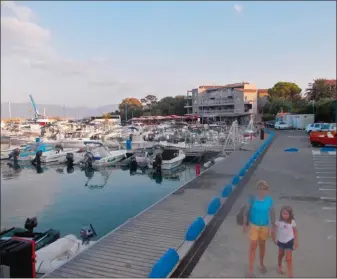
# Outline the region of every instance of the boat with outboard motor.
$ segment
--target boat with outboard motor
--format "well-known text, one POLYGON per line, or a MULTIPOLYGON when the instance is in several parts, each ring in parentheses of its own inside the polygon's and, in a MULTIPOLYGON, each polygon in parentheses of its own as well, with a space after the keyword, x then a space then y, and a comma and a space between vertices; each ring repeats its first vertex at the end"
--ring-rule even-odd
POLYGON ((97 242, 90 240, 98 235, 91 224, 89 226, 85 226, 81 228, 80 235, 81 239, 78 239, 75 235, 71 234, 65 236, 59 239, 47 246, 43 248, 36 252, 36 261, 35 265, 36 273, 44 274, 48 273, 57 268, 81 252, 87 249, 95 243, 97 242))
MULTIPOLYGON (((40 142, 35 142, 37 143, 31 144, 26 146, 22 152, 18 149, 13 150, 9 155, 8 159, 16 157, 18 161, 38 161, 41 163, 65 163, 67 154, 71 153, 75 154, 80 152, 80 149, 68 148, 63 149, 61 146, 56 146, 52 144, 40 142)), ((78 156, 81 157, 81 155, 78 156)))
POLYGON ((94 141, 84 141, 87 150, 86 150, 84 155, 82 159, 74 161, 74 164, 78 164, 83 167, 102 167, 113 166, 119 162, 123 159, 127 157, 127 150, 119 150, 109 151, 107 147, 103 143, 99 141, 94 141))
POLYGON ((181 165, 183 161, 186 157, 185 153, 182 151, 183 150, 170 148, 171 149, 164 149, 164 150, 161 154, 160 159, 159 156, 156 156, 152 164, 150 162, 149 167, 150 168, 156 168, 156 166, 160 164, 162 170, 170 170, 181 165))

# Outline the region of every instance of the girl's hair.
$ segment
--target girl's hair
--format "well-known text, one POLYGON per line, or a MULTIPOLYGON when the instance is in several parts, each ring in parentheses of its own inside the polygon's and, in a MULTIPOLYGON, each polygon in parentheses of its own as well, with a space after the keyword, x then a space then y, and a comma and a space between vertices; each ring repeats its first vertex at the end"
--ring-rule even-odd
POLYGON ((256 187, 258 190, 260 187, 264 187, 268 189, 269 189, 269 186, 266 181, 261 180, 257 182, 256 187))
POLYGON ((280 215, 280 219, 278 220, 283 221, 289 223, 291 223, 293 219, 294 220, 295 219, 294 216, 293 209, 289 206, 284 206, 281 208, 280 215), (288 220, 284 220, 283 215, 282 217, 282 212, 284 211, 288 212, 289 216, 289 219, 288 220))

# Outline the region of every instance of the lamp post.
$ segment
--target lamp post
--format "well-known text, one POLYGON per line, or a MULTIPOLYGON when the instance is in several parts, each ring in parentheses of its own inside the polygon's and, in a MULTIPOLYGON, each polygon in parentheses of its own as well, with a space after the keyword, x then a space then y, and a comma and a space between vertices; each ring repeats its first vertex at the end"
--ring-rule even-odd
POLYGON ((314 123, 315 121, 315 100, 313 100, 312 103, 313 112, 314 118, 314 123))
POLYGON ((125 115, 125 121, 127 121, 127 104, 124 105, 125 115))

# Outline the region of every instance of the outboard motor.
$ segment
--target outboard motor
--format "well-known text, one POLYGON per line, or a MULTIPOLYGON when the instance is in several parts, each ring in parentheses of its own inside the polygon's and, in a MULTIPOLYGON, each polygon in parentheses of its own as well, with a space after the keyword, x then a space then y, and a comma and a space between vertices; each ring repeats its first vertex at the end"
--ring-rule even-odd
POLYGON ((162 157, 160 153, 158 153, 157 155, 156 153, 155 159, 153 163, 153 167, 158 173, 161 172, 162 161, 162 157))
POLYGON ((156 171, 158 172, 154 172, 152 175, 153 179, 155 180, 157 184, 161 184, 163 179, 162 174, 163 173, 156 171))
POLYGON ((136 172, 138 168, 138 164, 135 158, 132 158, 130 164, 130 174, 132 174, 136 172))
POLYGON ((66 159, 67 167, 72 167, 74 164, 74 154, 72 153, 67 153, 66 155, 66 159))
POLYGON ((37 166, 41 165, 41 157, 43 152, 40 150, 36 152, 36 156, 35 157, 32 161, 33 166, 34 165, 39 165, 37 166))
POLYGON ((18 157, 20 153, 20 149, 17 148, 15 149, 11 152, 9 154, 9 159, 13 158, 14 164, 15 165, 13 166, 18 165, 18 157))
POLYGON ((57 145, 56 144, 55 149, 57 152, 58 153, 61 151, 63 151, 63 147, 61 145, 57 145))
POLYGON ((31 217, 33 218, 27 218, 25 222, 25 225, 24 226, 27 231, 31 233, 32 233, 35 227, 37 227, 38 224, 37 219, 36 217, 31 217))
POLYGON ((91 152, 87 152, 84 156, 83 162, 82 163, 82 167, 87 168, 92 168, 92 165, 95 159, 94 160, 94 156, 91 152))
POLYGON ((91 224, 88 226, 83 226, 80 231, 80 236, 82 239, 82 244, 88 244, 91 239, 97 235, 92 225, 91 224))

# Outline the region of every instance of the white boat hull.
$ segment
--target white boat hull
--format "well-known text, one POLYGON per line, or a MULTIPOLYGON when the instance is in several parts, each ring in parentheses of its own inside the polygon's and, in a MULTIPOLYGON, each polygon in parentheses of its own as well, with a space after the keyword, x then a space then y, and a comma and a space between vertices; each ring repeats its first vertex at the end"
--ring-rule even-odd
MULTIPOLYGON (((62 150, 64 151, 58 151, 54 150, 45 152, 42 153, 41 162, 44 163, 60 163, 58 164, 66 163, 66 157, 67 153, 73 153, 74 155, 80 150, 78 149, 70 148, 66 148, 62 150)), ((18 161, 21 162, 19 161, 25 162, 30 161, 34 159, 36 155, 34 154, 31 155, 23 157, 18 156, 18 161)), ((81 156, 79 152, 79 156, 81 156)))
POLYGON ((127 157, 126 154, 126 150, 117 150, 115 151, 110 151, 111 155, 112 156, 109 156, 93 162, 93 166, 95 167, 112 166, 119 162, 127 157))
POLYGON ((82 240, 78 239, 75 235, 68 235, 61 238, 52 243, 45 247, 37 251, 36 252, 36 262, 35 264, 36 272, 46 274, 57 268, 76 255, 92 246, 96 241, 91 241, 87 244, 82 244, 82 240))
POLYGON ((162 167, 161 165, 162 170, 170 170, 177 167, 181 165, 184 159, 183 157, 182 159, 177 160, 163 161, 162 163, 162 167))

